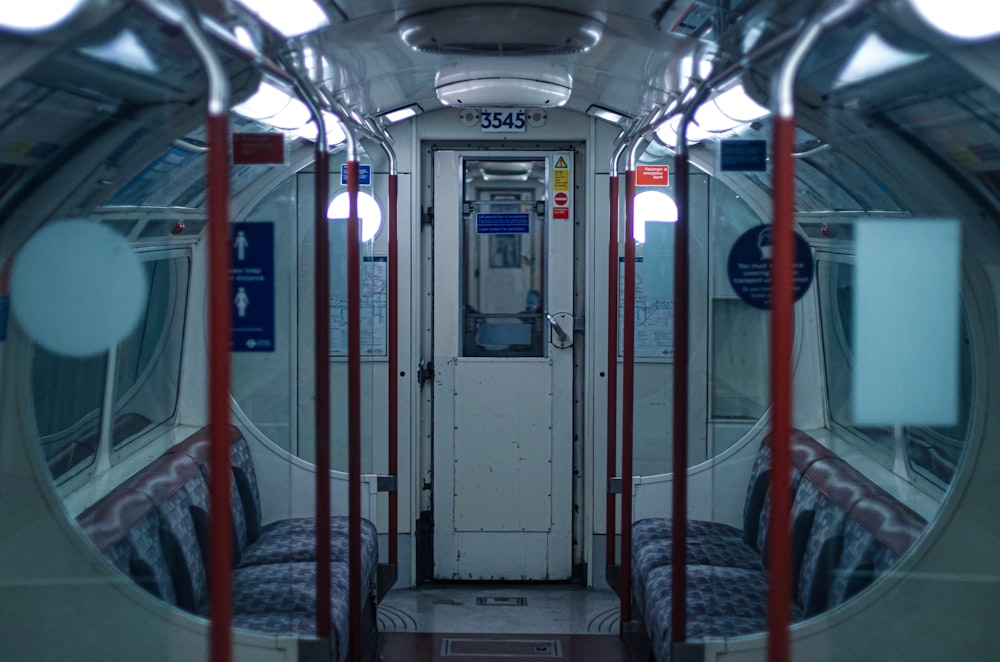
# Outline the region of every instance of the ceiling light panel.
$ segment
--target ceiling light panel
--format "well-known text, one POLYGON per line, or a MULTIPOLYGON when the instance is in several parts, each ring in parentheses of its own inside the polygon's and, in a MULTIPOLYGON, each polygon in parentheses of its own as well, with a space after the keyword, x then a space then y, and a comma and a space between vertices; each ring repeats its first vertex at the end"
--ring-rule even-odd
POLYGON ((254 14, 285 37, 289 38, 312 32, 329 25, 329 18, 321 7, 313 0, 235 0, 241 5, 254 14))

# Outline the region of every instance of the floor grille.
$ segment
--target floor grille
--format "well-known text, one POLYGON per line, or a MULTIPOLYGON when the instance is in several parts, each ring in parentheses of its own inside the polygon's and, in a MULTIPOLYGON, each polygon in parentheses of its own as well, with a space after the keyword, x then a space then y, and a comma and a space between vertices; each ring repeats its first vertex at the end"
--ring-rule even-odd
POLYGON ((527 597, 501 596, 491 596, 489 597, 476 597, 476 606, 527 606, 527 597))
POLYGON ((498 658, 515 657, 562 658, 562 646, 558 639, 473 639, 447 638, 442 641, 441 657, 494 657, 498 658))

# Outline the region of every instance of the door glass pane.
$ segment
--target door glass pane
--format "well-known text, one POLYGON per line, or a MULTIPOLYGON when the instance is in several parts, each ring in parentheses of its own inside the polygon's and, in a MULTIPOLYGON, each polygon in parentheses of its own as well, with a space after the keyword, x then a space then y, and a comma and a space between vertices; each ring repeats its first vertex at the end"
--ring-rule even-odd
POLYGON ((536 213, 536 201, 544 199, 545 159, 510 161, 490 161, 468 160, 464 162, 462 286, 464 307, 463 316, 463 357, 540 357, 545 355, 545 238, 544 213, 536 213))

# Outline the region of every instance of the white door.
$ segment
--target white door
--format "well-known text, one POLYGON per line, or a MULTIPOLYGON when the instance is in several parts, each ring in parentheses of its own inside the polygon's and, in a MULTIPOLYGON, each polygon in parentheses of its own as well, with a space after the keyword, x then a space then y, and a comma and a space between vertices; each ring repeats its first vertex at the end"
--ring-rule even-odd
POLYGON ((469 580, 568 580, 572 571, 572 503, 573 181, 573 152, 506 152, 500 153, 437 151, 434 160, 434 428, 433 443, 434 552, 435 578, 469 580))

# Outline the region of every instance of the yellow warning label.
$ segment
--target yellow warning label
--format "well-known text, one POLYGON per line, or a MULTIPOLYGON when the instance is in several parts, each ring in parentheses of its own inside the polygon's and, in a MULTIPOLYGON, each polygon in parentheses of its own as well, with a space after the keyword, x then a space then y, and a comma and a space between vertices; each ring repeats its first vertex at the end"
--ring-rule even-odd
POLYGON ((558 191, 568 191, 570 179, 568 169, 559 169, 553 171, 553 190, 558 191))
POLYGON ((569 167, 563 157, 560 157, 554 167, 558 169, 565 169, 569 167))

